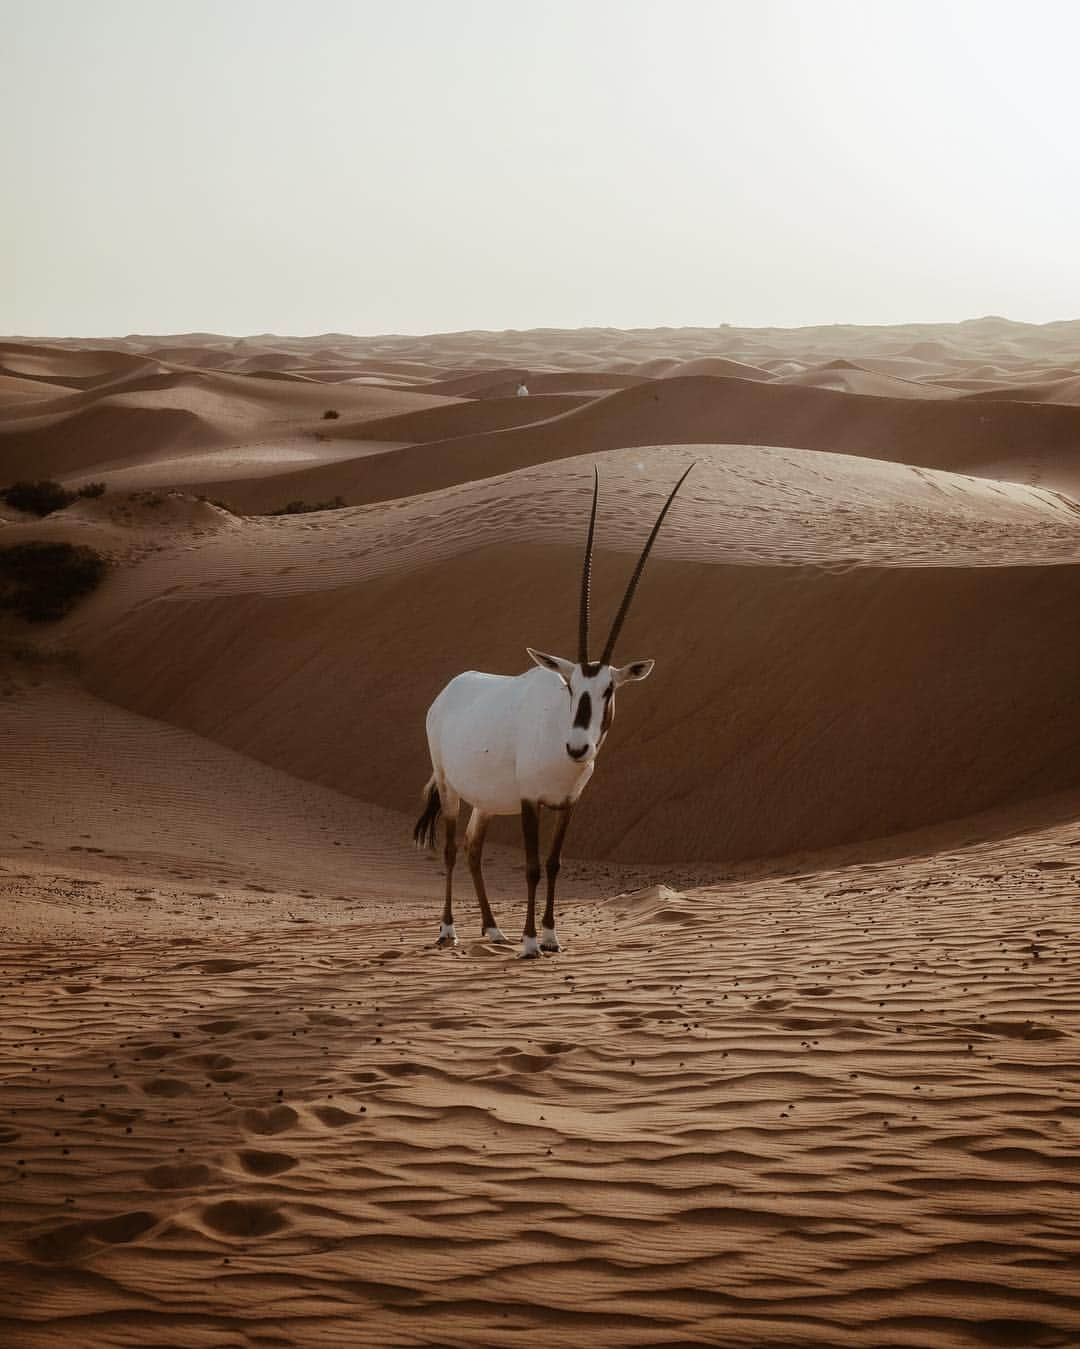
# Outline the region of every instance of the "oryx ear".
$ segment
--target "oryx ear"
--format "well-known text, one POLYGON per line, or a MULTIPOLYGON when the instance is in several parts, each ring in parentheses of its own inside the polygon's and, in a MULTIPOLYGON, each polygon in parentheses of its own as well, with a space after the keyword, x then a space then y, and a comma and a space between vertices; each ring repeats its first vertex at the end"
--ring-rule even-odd
POLYGON ((575 667, 573 662, 526 647, 528 654, 535 663, 542 668, 550 670, 558 675, 569 687, 572 673, 575 667))
POLYGON ((631 663, 612 671, 613 682, 616 687, 631 681, 639 681, 647 678, 652 671, 655 663, 653 660, 646 660, 631 663))

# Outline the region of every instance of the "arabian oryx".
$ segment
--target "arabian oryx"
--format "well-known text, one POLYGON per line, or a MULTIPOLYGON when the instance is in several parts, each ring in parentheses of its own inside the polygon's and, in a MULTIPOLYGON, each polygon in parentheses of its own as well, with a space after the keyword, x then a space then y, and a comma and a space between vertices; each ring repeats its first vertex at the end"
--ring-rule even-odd
POLYGON ((691 468, 687 469, 674 487, 652 529, 630 581, 599 661, 590 661, 588 652, 591 567, 598 494, 598 473, 594 472, 594 490, 583 564, 579 618, 579 641, 577 663, 526 647, 536 668, 514 677, 469 671, 451 680, 428 710, 426 725, 433 771, 424 791, 425 805, 412 835, 419 846, 435 844, 438 816, 445 811, 445 899, 438 945, 457 943, 452 908, 452 879, 457 850, 456 835, 462 798, 473 806, 465 837, 468 862, 480 905, 483 937, 505 944, 485 891, 481 862, 485 833, 492 816, 520 813, 524 838, 528 900, 521 955, 527 957, 561 949, 555 932, 554 899, 562 845, 574 807, 593 773, 595 760, 613 720, 616 689, 626 682, 646 679, 655 666, 651 659, 615 667, 609 662, 654 541, 675 496, 691 468), (543 806, 559 813, 546 866, 547 894, 539 941, 535 921, 535 898, 540 875, 539 810, 543 806))

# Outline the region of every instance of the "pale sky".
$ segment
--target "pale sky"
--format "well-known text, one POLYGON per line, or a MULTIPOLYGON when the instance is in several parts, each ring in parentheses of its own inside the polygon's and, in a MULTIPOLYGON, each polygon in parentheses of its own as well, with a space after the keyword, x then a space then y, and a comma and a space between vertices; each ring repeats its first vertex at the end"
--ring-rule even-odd
POLYGON ((545 326, 780 325, 950 321, 992 313, 1035 322, 1080 316, 1080 3, 1069 0, 473 0, 0 0, 0 333, 102 336, 138 332, 410 333, 545 326))

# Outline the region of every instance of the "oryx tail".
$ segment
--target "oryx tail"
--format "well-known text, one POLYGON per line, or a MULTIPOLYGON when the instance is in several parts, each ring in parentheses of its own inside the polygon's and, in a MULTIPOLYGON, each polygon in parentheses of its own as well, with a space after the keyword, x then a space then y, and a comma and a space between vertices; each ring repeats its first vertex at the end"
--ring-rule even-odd
POLYGON ((424 808, 414 827, 413 836, 415 844, 419 847, 435 847, 436 842, 438 821, 442 811, 442 804, 434 772, 423 791, 424 808))

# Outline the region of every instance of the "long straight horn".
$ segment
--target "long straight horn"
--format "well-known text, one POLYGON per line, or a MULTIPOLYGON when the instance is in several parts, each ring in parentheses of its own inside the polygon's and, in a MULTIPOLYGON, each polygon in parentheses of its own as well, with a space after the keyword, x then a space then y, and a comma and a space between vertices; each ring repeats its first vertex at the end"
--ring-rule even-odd
POLYGON ((594 464, 594 491, 583 564, 579 620, 579 640, 578 663, 583 666, 588 663, 589 618, 591 577, 594 531, 597 508, 598 492, 598 470, 594 464))
POLYGON ((615 619, 600 662, 603 666, 609 664, 615 645, 631 604, 636 589, 652 547, 667 513, 677 493, 694 465, 692 462, 677 482, 660 513, 649 536, 628 586, 620 608, 615 619))

